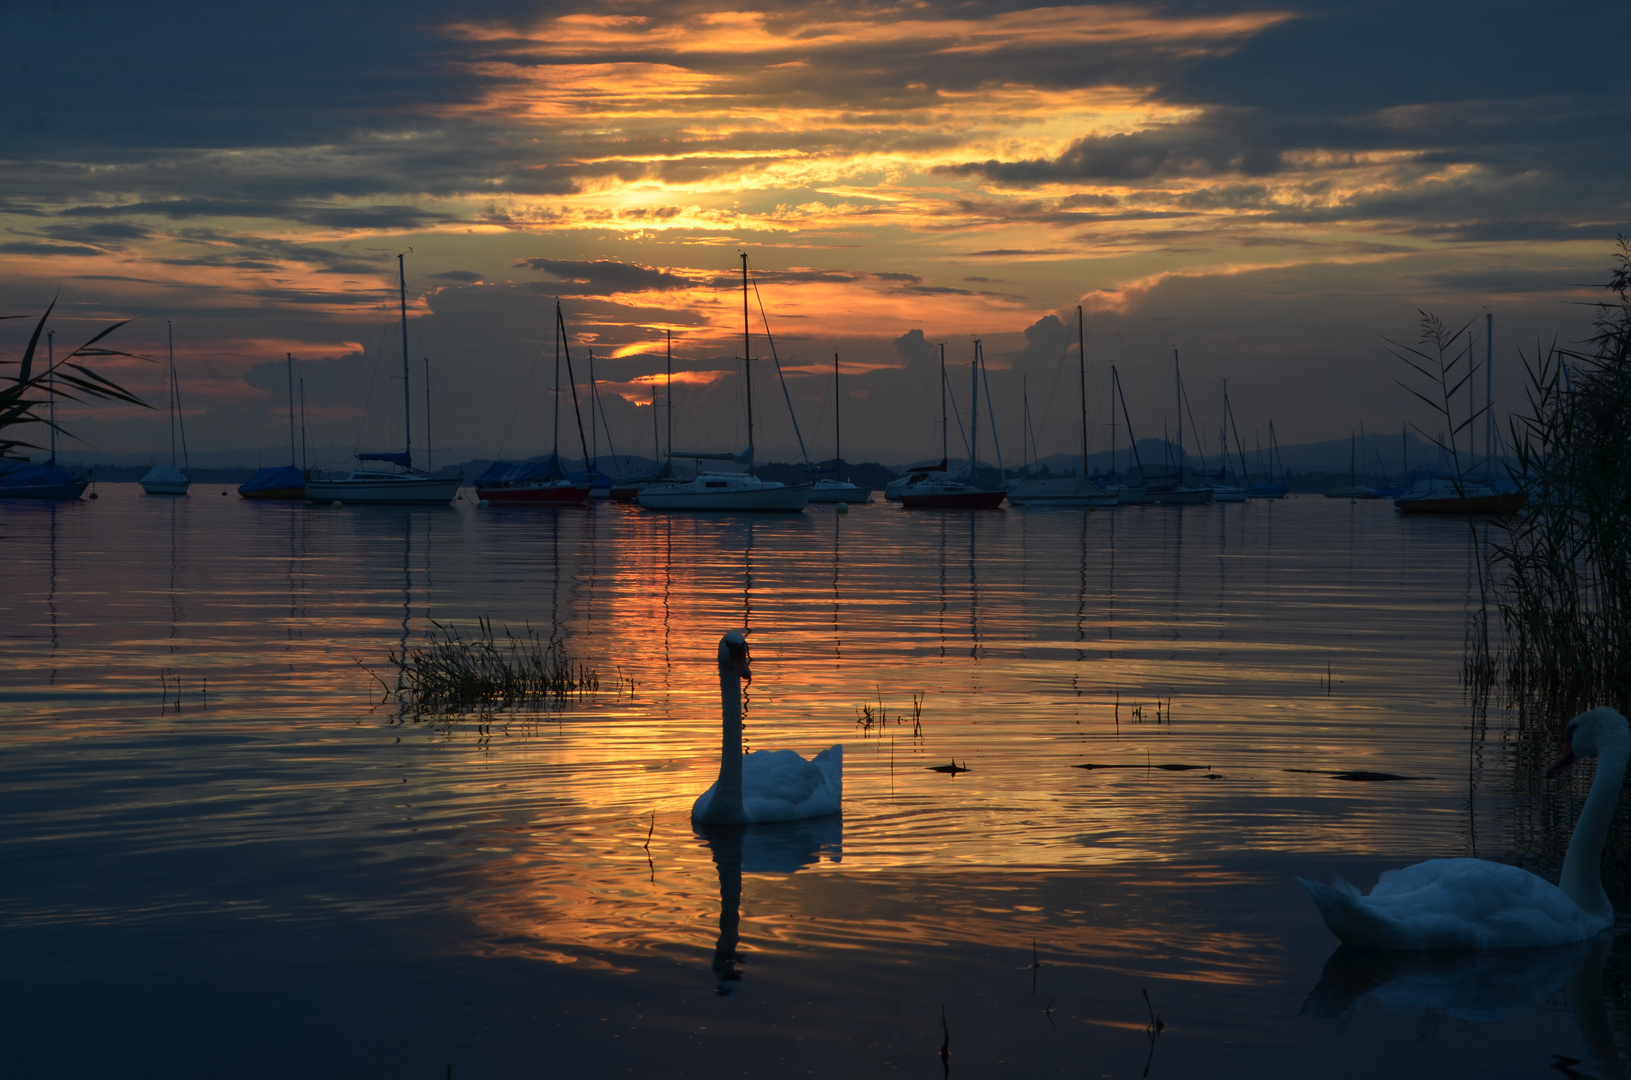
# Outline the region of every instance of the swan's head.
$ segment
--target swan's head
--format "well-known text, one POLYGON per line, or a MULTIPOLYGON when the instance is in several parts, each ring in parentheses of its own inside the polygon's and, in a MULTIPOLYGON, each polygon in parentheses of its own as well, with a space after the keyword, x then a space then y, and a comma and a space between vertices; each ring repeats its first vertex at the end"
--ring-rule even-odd
POLYGON ((748 645, 743 631, 732 630, 723 636, 719 644, 718 661, 722 671, 731 670, 747 682, 751 682, 750 657, 748 645))
POLYGON ((1631 726, 1623 715, 1610 707, 1600 707, 1580 714, 1569 721, 1565 730, 1562 749, 1558 757, 1547 770, 1547 777, 1554 777, 1566 770, 1579 758, 1599 755, 1604 746, 1610 743, 1631 741, 1631 726))

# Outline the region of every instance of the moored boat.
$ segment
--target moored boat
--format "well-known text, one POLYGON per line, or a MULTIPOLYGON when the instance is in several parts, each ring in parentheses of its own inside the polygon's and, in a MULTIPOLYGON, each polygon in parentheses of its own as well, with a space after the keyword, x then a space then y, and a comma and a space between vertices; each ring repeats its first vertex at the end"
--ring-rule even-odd
MULTIPOLYGON (((381 470, 357 469, 340 479, 309 479, 305 485, 306 498, 313 502, 340 502, 344 504, 392 504, 447 505, 456 496, 460 481, 458 477, 442 478, 381 470)), ((373 460, 375 455, 359 455, 359 460, 373 460)))
POLYGON ((761 480, 747 473, 719 473, 701 472, 690 481, 652 484, 640 489, 633 500, 644 509, 657 510, 754 512, 800 512, 809 502, 810 485, 789 485, 779 482, 761 480))
POLYGON ((1403 515, 1464 515, 1505 517, 1518 513, 1526 504, 1526 494, 1521 491, 1500 491, 1488 485, 1479 483, 1464 483, 1458 486, 1452 481, 1441 479, 1430 487, 1405 493, 1394 500, 1395 507, 1403 515))
POLYGON ((1089 479, 1090 466, 1088 449, 1087 396, 1085 366, 1085 320, 1082 307, 1078 304, 1080 398, 1082 445, 1082 474, 1078 477, 1029 478, 1012 485, 1007 492, 1007 501, 1017 507, 1048 508, 1112 507, 1118 505, 1119 499, 1089 479))
POLYGON ((154 465, 139 481, 145 492, 150 495, 187 495, 190 485, 190 477, 174 464, 154 465))
POLYGON ((237 489, 241 497, 253 500, 306 500, 306 474, 294 464, 259 469, 252 477, 237 489))
POLYGON ((405 447, 402 452, 358 453, 355 458, 360 462, 379 462, 397 467, 400 471, 366 468, 359 469, 340 479, 308 479, 305 486, 306 499, 313 502, 337 502, 343 504, 385 504, 448 505, 456 495, 461 482, 458 477, 433 477, 413 468, 411 452, 411 410, 409 406, 409 365, 407 347, 404 256, 399 254, 399 295, 403 345, 404 437, 405 447))
POLYGON ((0 499, 76 500, 81 496, 89 482, 76 476, 51 461, 37 464, 0 462, 0 493, 0 499), (14 469, 4 467, 15 463, 14 469))
POLYGON ((912 509, 998 509, 1008 495, 1003 489, 988 489, 946 477, 934 477, 913 485, 901 491, 900 498, 903 507, 912 509))
POLYGON ((751 367, 751 338, 748 317, 748 259, 745 251, 741 254, 743 293, 744 382, 748 440, 749 445, 741 454, 707 453, 670 455, 697 459, 730 459, 743 464, 747 471, 739 473, 700 472, 691 480, 648 484, 635 495, 634 500, 643 509, 665 511, 791 512, 802 512, 809 501, 810 484, 790 485, 775 481, 762 480, 753 475, 754 431, 751 367))
POLYGON ((553 454, 520 462, 494 461, 474 482, 477 498, 496 505, 578 505, 587 502, 590 496, 590 485, 569 480, 561 468, 558 457, 553 454))
POLYGON ((179 404, 179 390, 173 352, 173 330, 167 320, 168 354, 167 396, 171 451, 171 462, 167 465, 154 465, 140 481, 145 492, 150 495, 187 495, 191 480, 176 463, 176 439, 178 426, 181 434, 182 460, 191 467, 186 450, 185 434, 179 404))
POLYGON ((829 479, 823 479, 815 482, 810 488, 809 502, 830 504, 843 503, 850 505, 862 505, 871 501, 872 490, 849 482, 829 479))

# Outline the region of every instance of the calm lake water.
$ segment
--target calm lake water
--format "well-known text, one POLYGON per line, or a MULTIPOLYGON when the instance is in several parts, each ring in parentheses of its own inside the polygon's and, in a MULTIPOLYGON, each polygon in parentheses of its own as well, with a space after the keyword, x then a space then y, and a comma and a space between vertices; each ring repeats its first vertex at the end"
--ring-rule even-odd
POLYGON ((1547 955, 1375 962, 1342 954, 1293 876, 1348 877, 1367 889, 1382 868, 1469 852, 1546 871, 1557 864, 1589 772, 1567 787, 1539 782, 1499 714, 1475 724, 1460 689, 1465 622, 1479 595, 1467 524, 1400 519, 1388 504, 1324 500, 1093 511, 908 512, 891 503, 786 517, 666 516, 613 505, 562 510, 330 508, 247 502, 200 484, 183 500, 145 497, 136 485, 101 485, 99 500, 58 506, 0 503, 0 704, 0 940, 6 1071, 18 1076, 459 1077, 670 1075, 924 1076, 966 1076, 1494 1076, 1623 1075, 1629 948, 1607 942, 1547 955), (405 723, 368 669, 393 682, 388 655, 423 643, 433 620, 469 628, 478 617, 555 636, 602 677, 603 692, 559 712, 455 723, 405 723), (692 828, 688 808, 719 769, 718 637, 745 625, 755 654, 746 725, 753 748, 846 749, 843 816, 708 837, 692 828), (1410 778, 1356 783, 1331 774, 1357 769, 1410 778), (860 727, 863 704, 891 723, 860 727))

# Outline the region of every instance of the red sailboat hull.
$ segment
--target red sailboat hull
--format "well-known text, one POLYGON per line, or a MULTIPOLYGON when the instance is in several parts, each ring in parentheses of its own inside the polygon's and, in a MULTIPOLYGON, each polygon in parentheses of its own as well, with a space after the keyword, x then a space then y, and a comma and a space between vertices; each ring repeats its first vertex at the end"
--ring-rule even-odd
POLYGON ((547 483, 549 484, 507 486, 476 489, 477 497, 492 504, 515 505, 575 505, 587 503, 591 489, 586 485, 547 483))

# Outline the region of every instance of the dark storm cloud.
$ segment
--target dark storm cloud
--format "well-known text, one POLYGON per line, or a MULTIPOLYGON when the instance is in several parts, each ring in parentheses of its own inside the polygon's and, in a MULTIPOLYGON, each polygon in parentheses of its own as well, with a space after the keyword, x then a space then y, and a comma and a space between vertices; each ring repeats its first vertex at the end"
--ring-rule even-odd
POLYGON ((1078 140, 1056 158, 1003 162, 994 160, 941 167, 935 171, 956 175, 978 175, 1005 185, 1021 186, 1077 180, 1102 181, 1142 180, 1164 176, 1209 176, 1226 173, 1265 175, 1280 171, 1284 165, 1280 150, 1196 125, 1176 125, 1151 131, 1104 136, 1090 135, 1078 140))
POLYGON ((893 343, 896 352, 908 368, 937 362, 940 354, 938 345, 928 341, 922 329, 913 329, 895 339, 893 343))
POLYGON ((573 285, 569 292, 576 295, 672 290, 693 287, 699 283, 689 279, 651 267, 609 260, 576 261, 535 257, 516 260, 513 265, 527 267, 573 285))
POLYGON ((338 251, 317 246, 250 234, 233 233, 211 228, 190 228, 176 233, 175 238, 182 248, 192 250, 195 254, 153 260, 163 265, 277 269, 287 261, 313 266, 318 272, 351 275, 376 275, 387 265, 387 257, 382 253, 378 261, 366 261, 353 252, 338 251))
POLYGON ((1076 333, 1074 328, 1067 325, 1055 315, 1050 313, 1025 329, 1024 334, 1027 343, 1024 348, 1007 356, 1011 367, 1028 367, 1039 362, 1054 363, 1064 351, 1074 343, 1076 333))

